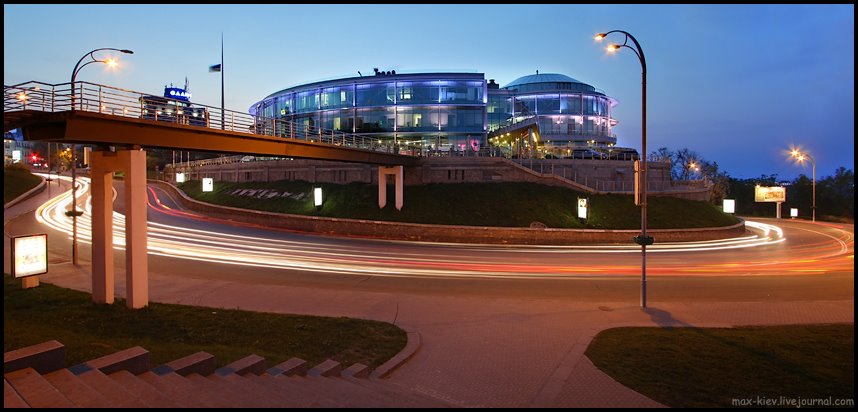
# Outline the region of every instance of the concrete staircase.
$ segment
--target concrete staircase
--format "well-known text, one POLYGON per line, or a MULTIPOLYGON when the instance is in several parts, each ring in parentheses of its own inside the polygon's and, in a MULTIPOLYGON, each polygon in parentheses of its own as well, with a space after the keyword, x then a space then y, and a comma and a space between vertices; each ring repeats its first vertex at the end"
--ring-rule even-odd
POLYGON ((357 363, 345 369, 336 361, 327 360, 311 368, 304 360, 294 358, 267 368, 263 357, 251 355, 218 369, 213 355, 201 352, 153 368, 149 367, 149 352, 139 346, 70 367, 65 368, 65 347, 56 340, 4 353, 4 408, 72 408, 203 407, 210 408, 233 407, 300 407, 370 408, 387 407, 451 407, 449 403, 417 392, 393 382, 372 377, 368 367, 357 363))

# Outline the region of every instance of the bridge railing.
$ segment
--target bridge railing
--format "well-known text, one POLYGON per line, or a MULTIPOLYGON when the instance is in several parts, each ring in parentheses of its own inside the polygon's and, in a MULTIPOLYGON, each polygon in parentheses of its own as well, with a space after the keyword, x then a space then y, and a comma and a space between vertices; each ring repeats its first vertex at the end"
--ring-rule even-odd
POLYGON ((134 118, 161 123, 165 122, 190 127, 202 127, 226 131, 307 141, 367 150, 414 156, 421 152, 421 144, 404 141, 395 142, 379 140, 375 137, 323 128, 281 119, 253 116, 248 113, 195 104, 190 105, 185 101, 82 81, 71 83, 51 84, 33 81, 10 86, 4 85, 4 112, 27 110, 54 112, 74 110, 100 113, 115 116, 134 118), (160 103, 160 110, 154 109, 151 103, 154 96, 160 103))

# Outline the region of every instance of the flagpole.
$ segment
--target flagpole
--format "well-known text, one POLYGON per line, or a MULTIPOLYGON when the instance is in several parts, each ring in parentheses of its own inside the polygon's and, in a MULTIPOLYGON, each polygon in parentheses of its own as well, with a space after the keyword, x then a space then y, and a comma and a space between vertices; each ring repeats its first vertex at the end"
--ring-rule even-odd
POLYGON ((224 60, 223 43, 223 34, 222 32, 221 45, 221 71, 220 69, 222 79, 221 86, 222 95, 221 104, 222 112, 221 116, 222 130, 225 130, 224 124, 225 114, 224 91, 224 68, 223 64, 224 60))

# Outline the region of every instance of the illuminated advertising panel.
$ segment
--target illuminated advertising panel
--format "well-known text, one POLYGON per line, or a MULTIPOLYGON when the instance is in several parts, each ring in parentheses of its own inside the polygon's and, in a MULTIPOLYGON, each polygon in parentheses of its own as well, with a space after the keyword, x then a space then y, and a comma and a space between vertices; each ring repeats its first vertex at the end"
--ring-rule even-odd
POLYGON ((786 188, 778 186, 774 187, 755 186, 755 202, 785 202, 786 196, 786 188))
POLYGON ((735 213, 735 199, 723 199, 723 212, 726 213, 731 213, 731 214, 735 213))
POLYGON ((38 234, 34 235, 12 237, 11 248, 11 254, 13 258, 12 271, 12 277, 19 278, 47 273, 47 234, 38 234))

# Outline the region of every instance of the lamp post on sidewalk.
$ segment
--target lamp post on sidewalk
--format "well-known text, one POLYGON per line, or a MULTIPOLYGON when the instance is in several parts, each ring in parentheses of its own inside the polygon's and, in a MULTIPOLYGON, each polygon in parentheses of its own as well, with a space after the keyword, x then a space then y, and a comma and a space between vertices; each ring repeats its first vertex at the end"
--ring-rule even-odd
POLYGON ((793 149, 791 152, 791 157, 795 158, 798 162, 803 164, 805 160, 809 160, 812 165, 812 221, 815 222, 816 203, 815 188, 816 184, 815 183, 816 179, 815 176, 816 164, 814 158, 806 152, 802 152, 797 149, 793 149))
MULTIPOLYGON (((93 63, 104 63, 111 67, 115 67, 117 63, 112 57, 105 60, 99 60, 94 57, 95 52, 106 50, 116 51, 127 54, 133 54, 133 51, 125 49, 107 48, 98 48, 87 53, 80 59, 75 66, 71 75, 70 88, 71 105, 70 110, 76 110, 75 80, 77 75, 82 68, 93 63), (91 60, 81 65, 81 64, 88 56, 91 60)), ((76 192, 77 188, 76 179, 76 145, 72 144, 71 162, 72 164, 72 209, 71 214, 73 222, 72 257, 73 266, 78 264, 77 253, 77 220, 78 212, 76 208, 76 192)))
POLYGON ((613 33, 619 33, 624 34, 625 38, 622 44, 612 44, 607 47, 607 52, 612 53, 623 47, 630 49, 639 59, 642 69, 642 146, 639 164, 638 184, 640 193, 641 217, 641 235, 634 238, 635 242, 641 245, 642 258, 641 293, 640 304, 642 309, 646 309, 646 302, 647 298, 646 289, 646 246, 653 244, 653 238, 647 236, 647 180, 646 175, 647 171, 646 126, 646 77, 647 71, 644 53, 638 41, 628 32, 621 30, 613 30, 606 32, 597 34, 594 38, 598 41, 613 33), (634 49, 627 44, 630 39, 634 45, 634 49))

